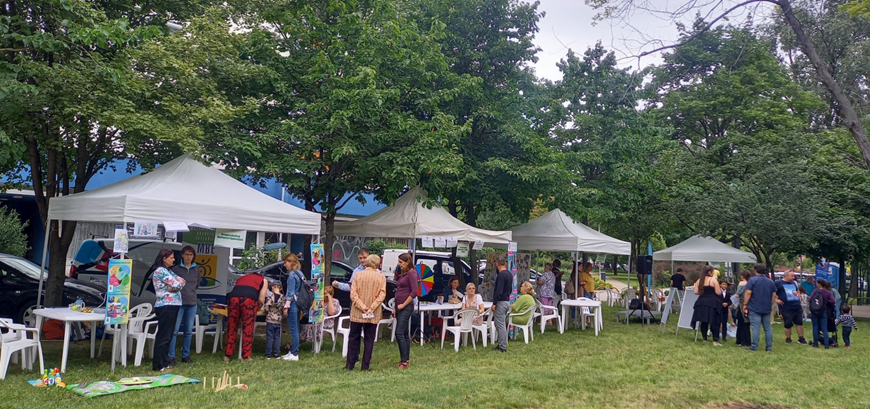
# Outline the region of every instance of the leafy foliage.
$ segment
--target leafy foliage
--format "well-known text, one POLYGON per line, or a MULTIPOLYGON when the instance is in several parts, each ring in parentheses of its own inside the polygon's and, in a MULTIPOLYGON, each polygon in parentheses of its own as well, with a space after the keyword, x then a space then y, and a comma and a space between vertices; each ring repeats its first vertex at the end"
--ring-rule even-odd
POLYGON ((29 225, 27 221, 21 221, 18 215, 15 211, 4 206, 0 205, 0 253, 8 254, 20 257, 24 256, 28 249, 27 241, 27 237, 23 230, 29 225))

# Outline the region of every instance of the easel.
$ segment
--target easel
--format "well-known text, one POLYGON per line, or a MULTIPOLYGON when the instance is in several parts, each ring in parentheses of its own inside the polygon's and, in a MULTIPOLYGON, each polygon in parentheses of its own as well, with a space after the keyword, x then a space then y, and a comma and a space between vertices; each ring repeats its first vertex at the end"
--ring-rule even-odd
POLYGON ((662 316, 660 322, 660 333, 663 333, 665 329, 669 316, 673 307, 674 297, 679 298, 679 292, 675 288, 671 288, 669 292, 668 296, 665 302, 666 308, 662 312, 662 316))
POLYGON ((695 330, 695 341, 697 341, 698 329, 697 325, 692 329, 692 322, 693 314, 685 314, 687 306, 694 306, 695 303, 699 296, 692 291, 687 290, 681 304, 678 324, 675 335, 677 339, 680 328, 695 330))

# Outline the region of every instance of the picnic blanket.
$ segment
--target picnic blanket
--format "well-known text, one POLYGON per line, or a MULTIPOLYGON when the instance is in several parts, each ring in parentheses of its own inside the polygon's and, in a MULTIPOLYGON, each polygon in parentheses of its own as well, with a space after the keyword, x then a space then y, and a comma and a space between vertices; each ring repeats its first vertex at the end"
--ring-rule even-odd
POLYGON ((85 397, 94 397, 124 392, 134 390, 140 390, 189 383, 196 383, 200 382, 199 380, 172 374, 166 374, 161 376, 151 377, 123 378, 117 382, 107 381, 89 382, 67 385, 67 389, 85 397), (140 384, 123 384, 125 383, 142 383, 140 384))

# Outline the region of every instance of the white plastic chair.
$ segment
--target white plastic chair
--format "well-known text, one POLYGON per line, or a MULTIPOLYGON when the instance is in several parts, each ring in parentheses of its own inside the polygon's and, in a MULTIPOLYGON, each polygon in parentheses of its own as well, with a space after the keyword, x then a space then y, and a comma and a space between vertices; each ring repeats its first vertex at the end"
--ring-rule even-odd
MULTIPOLYGON (((446 325, 447 321, 445 318, 443 326, 442 324, 441 343, 441 347, 443 350, 445 336, 448 331, 453 333, 455 341, 454 344, 455 351, 458 353, 460 341, 460 334, 463 342, 467 341, 467 335, 472 333, 473 327, 473 319, 478 313, 478 309, 465 309, 455 313, 451 318, 455 321, 460 320, 459 325, 451 326, 446 325)), ((472 344, 475 350, 476 350, 475 336, 472 336, 472 344)))
POLYGON ((610 288, 612 289, 608 289, 608 306, 612 307, 618 303, 622 299, 620 291, 614 288, 610 288))
MULTIPOLYGON (((148 321, 154 318, 154 313, 149 315, 132 318, 128 320, 128 334, 127 339, 128 345, 127 350, 128 354, 135 352, 134 362, 134 366, 140 366, 144 353, 145 344, 151 340, 149 352, 153 357, 154 340, 156 335, 156 330, 152 332, 151 329, 156 328, 158 323, 156 320, 148 321), (135 351, 132 347, 135 340, 135 351)), ((118 354, 120 354, 120 349, 118 349, 118 354)))
POLYGON ((24 325, 11 322, 12 320, 0 319, 0 329, 5 329, 9 332, 0 337, 0 379, 5 379, 10 361, 11 361, 14 353, 20 352, 21 356, 22 369, 33 370, 34 353, 38 356, 40 365, 40 373, 44 373, 44 364, 39 329, 35 328, 29 328, 24 325), (32 338, 27 335, 32 333, 32 338))
POLYGON ((337 323, 334 328, 338 335, 343 335, 342 357, 346 357, 347 355, 349 335, 350 330, 349 326, 349 322, 350 317, 346 316, 339 318, 337 323), (348 322, 348 327, 344 327, 344 322, 348 322))
MULTIPOLYGON (((221 336, 221 334, 217 334, 217 323, 208 323, 204 325, 201 325, 199 319, 199 314, 195 315, 194 334, 196 338, 196 342, 195 346, 197 355, 201 353, 205 335, 211 335, 217 337, 221 336), (206 332, 210 330, 212 332, 206 332)), ((183 332, 179 332, 179 334, 183 334, 183 332)))
POLYGON ((564 332, 561 316, 557 307, 550 306, 544 305, 539 302, 537 304, 538 312, 536 312, 536 316, 539 317, 541 326, 541 333, 543 334, 545 330, 546 324, 549 321, 555 319, 557 323, 560 334, 564 332))
MULTIPOLYGON (((337 321, 330 330, 322 326, 322 334, 329 334, 333 341, 333 352, 335 351, 336 345, 336 331, 338 327, 337 321)), ((323 322, 325 323, 327 320, 332 319, 334 320, 341 315, 342 309, 340 305, 339 305, 334 315, 329 315, 325 316, 323 322)), ((324 311, 328 311, 325 308, 324 311)))
POLYGON ((492 328, 493 323, 492 318, 493 313, 489 310, 485 310, 484 314, 480 315, 483 317, 483 321, 481 325, 472 325, 472 329, 478 332, 471 337, 475 338, 479 334, 482 339, 484 348, 486 348, 488 339, 495 332, 492 328))
POLYGON ((532 305, 527 311, 520 313, 514 313, 508 315, 508 325, 517 328, 522 329, 523 331, 525 343, 528 344, 529 342, 529 337, 531 334, 531 339, 534 340, 533 328, 536 306, 532 305), (525 316, 527 315, 529 316, 527 323, 522 325, 513 323, 514 317, 525 316))
MULTIPOLYGON (((142 303, 129 310, 129 316, 128 321, 141 316, 143 317, 151 314, 153 307, 151 303, 142 303)), ((101 339, 98 355, 101 356, 103 344, 107 333, 115 337, 120 333, 119 325, 104 325, 103 335, 101 339)))
MULTIPOLYGON (((395 299, 390 299, 387 304, 382 304, 382 319, 378 323, 376 327, 375 338, 374 342, 377 342, 379 335, 379 330, 382 325, 389 325, 387 327, 395 327, 395 319, 393 316, 393 312, 395 309, 395 299), (383 318, 384 315, 388 318, 383 318)), ((393 333, 394 335, 395 329, 393 328, 393 333)), ((391 342, 395 339, 393 336, 391 342)))

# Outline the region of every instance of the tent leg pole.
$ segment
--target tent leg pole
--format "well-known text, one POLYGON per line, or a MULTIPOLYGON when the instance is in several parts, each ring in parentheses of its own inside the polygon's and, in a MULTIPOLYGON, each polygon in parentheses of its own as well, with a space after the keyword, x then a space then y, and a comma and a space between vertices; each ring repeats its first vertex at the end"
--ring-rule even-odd
POLYGON ((43 285, 45 278, 45 268, 48 251, 49 236, 51 232, 50 229, 50 219, 47 219, 44 237, 43 254, 41 264, 40 274, 40 278, 37 295, 37 301, 36 305, 37 307, 41 306, 43 285))

